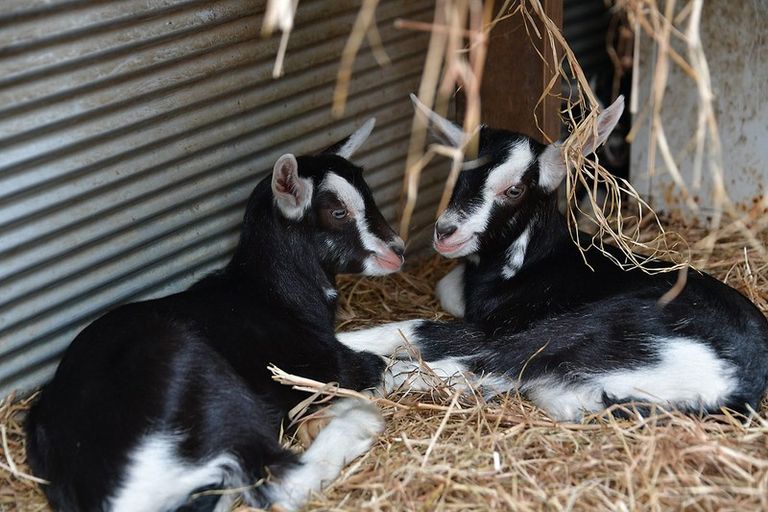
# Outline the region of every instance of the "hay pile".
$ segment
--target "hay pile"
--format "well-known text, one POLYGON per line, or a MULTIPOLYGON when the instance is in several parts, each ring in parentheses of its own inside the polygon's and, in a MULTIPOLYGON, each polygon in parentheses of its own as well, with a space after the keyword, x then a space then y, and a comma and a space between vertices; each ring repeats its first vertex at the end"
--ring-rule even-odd
MULTIPOLYGON (((312 510, 385 510, 389 511, 434 510, 705 510, 768 510, 768 403, 764 403, 759 416, 746 423, 743 418, 720 416, 703 420, 662 412, 653 417, 628 421, 601 414, 581 424, 556 425, 522 398, 511 396, 485 404, 481 398, 455 397, 450 390, 444 389, 428 394, 407 394, 394 397, 405 408, 383 405, 388 427, 371 452, 348 467, 341 479, 309 503, 312 510)), ((351 329, 391 320, 444 316, 433 297, 434 282, 451 267, 448 262, 434 258, 408 272, 381 279, 346 278, 341 281, 340 329, 351 329)), ((0 511, 48 510, 35 482, 12 475, 8 468, 12 460, 19 472, 26 472, 20 422, 28 403, 7 401, 0 408, 0 431, 3 435, 0 477, 0 511)), ((768 264, 737 235, 719 241, 706 269, 746 294, 768 314, 768 264)), ((692 242, 708 233, 701 228, 675 226, 692 242)), ((768 243, 768 229, 759 233, 763 243, 768 243)))

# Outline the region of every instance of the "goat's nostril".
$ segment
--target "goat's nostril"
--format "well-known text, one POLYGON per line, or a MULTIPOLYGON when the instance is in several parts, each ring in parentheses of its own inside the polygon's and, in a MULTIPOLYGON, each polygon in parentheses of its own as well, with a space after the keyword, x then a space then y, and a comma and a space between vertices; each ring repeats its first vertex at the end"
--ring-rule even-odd
POLYGON ((390 245, 390 249, 398 256, 401 258, 403 258, 405 250, 403 245, 399 244, 393 244, 395 245, 390 245))
POLYGON ((435 233, 438 240, 442 240, 448 237, 457 231, 458 227, 456 225, 448 224, 442 224, 438 222, 435 226, 435 233))

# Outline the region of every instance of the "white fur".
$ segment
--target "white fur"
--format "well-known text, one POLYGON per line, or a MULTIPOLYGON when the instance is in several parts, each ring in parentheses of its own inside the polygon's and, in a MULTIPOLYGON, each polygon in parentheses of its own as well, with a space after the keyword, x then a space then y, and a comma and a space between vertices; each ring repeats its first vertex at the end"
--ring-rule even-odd
POLYGON ((336 337, 340 342, 348 347, 358 351, 367 351, 382 356, 388 356, 393 354, 401 347, 406 345, 406 341, 414 340, 414 330, 424 320, 409 320, 405 321, 389 323, 356 331, 337 333, 336 337))
POLYGON ((313 184, 311 179, 307 178, 302 178, 298 176, 298 164, 294 155, 290 154, 284 154, 276 162, 273 169, 272 184, 272 188, 275 202, 285 217, 294 220, 300 220, 311 204, 313 192, 313 184), (280 191, 277 187, 277 181, 281 174, 287 174, 294 183, 296 188, 295 194, 280 191))
POLYGON ((320 190, 324 191, 328 191, 334 194, 345 206, 353 217, 364 215, 365 209, 364 199, 358 190, 344 178, 333 172, 327 172, 320 186, 320 190))
POLYGON ((376 119, 372 118, 367 121, 347 139, 345 143, 336 151, 337 155, 347 159, 351 157, 367 139, 370 135, 375 125, 376 119))
POLYGON ((395 360, 388 367, 384 377, 383 385, 385 392, 389 393, 405 387, 409 390, 426 391, 441 385, 457 386, 461 389, 466 389, 468 379, 475 380, 464 362, 465 358, 459 357, 449 357, 429 362, 422 362, 411 360, 395 360))
POLYGON ((657 340, 657 348, 660 359, 656 364, 642 367, 586 376, 581 384, 565 384, 552 378, 545 377, 527 382, 522 389, 533 402, 555 419, 561 421, 579 421, 584 411, 595 412, 604 409, 603 392, 618 400, 638 400, 691 409, 711 409, 722 405, 724 401, 737 387, 738 383, 733 366, 717 356, 712 349, 697 341, 685 338, 665 338, 657 340))
POLYGON ((336 289, 332 288, 324 288, 324 294, 327 300, 332 301, 336 299, 338 295, 338 293, 336 289))
POLYGON ((482 192, 482 203, 474 209, 470 215, 461 215, 457 212, 449 209, 442 214, 438 222, 447 225, 456 225, 459 229, 449 238, 458 242, 468 240, 466 244, 451 254, 443 253, 446 257, 455 258, 469 255, 475 253, 479 247, 476 234, 486 230, 495 201, 505 201, 504 193, 509 187, 519 184, 525 172, 535 159, 534 155, 527 140, 522 140, 509 148, 506 159, 493 168, 489 174, 482 192))
POLYGON ((539 173, 539 186, 548 192, 554 191, 560 184, 565 176, 567 170, 560 143, 554 143, 547 146, 540 156, 539 161, 540 172, 539 173))
POLYGON ((503 161, 490 172, 485 184, 485 189, 493 193, 493 198, 504 192, 511 186, 519 184, 526 171, 534 161, 535 157, 531 149, 527 139, 522 139, 509 148, 506 159, 503 161))
POLYGON ((609 395, 620 399, 626 397, 657 402, 661 401, 670 403, 676 406, 696 409, 700 407, 715 408, 722 404, 724 399, 737 388, 738 383, 733 366, 719 357, 711 348, 697 341, 681 337, 657 339, 660 360, 657 364, 647 367, 609 373, 596 379, 602 389, 609 395))
POLYGON ((336 479, 345 465, 369 450, 377 436, 384 428, 383 418, 374 404, 363 400, 346 398, 337 401, 329 410, 333 418, 319 434, 301 458, 301 465, 288 471, 279 481, 269 487, 267 492, 274 504, 289 511, 301 508, 312 492, 319 490, 336 479))
POLYGON ((507 262, 502 269, 502 274, 505 279, 511 279, 522 267, 530 237, 530 226, 527 226, 518 238, 507 248, 506 252, 507 262))
POLYGON ((579 422, 583 415, 584 411, 598 411, 604 408, 601 391, 597 383, 579 384, 570 383, 566 384, 553 378, 544 377, 524 383, 522 390, 531 401, 546 412, 551 418, 557 421, 566 421, 579 422))
MULTIPOLYGON (((319 189, 331 192, 345 205, 356 224, 360 238, 365 249, 375 254, 390 253, 389 245, 372 233, 365 217, 365 205, 363 197, 358 190, 345 179, 333 172, 328 172, 319 189)), ((363 264, 363 275, 381 275, 390 274, 392 270, 382 268, 373 254, 366 258, 363 264)), ((392 243, 397 243, 399 239, 395 238, 392 243)))
POLYGON ((462 263, 457 266, 441 279, 438 282, 436 286, 436 294, 442 308, 447 312, 457 318, 463 318, 465 314, 464 280, 465 264, 462 263))
MULTIPOLYGON (((121 484, 109 502, 106 508, 114 512, 148 512, 172 510, 185 503, 192 492, 205 486, 221 484, 229 486, 242 486, 242 476, 240 467, 236 459, 228 454, 221 454, 203 463, 189 463, 181 460, 178 456, 178 447, 181 440, 180 435, 157 433, 145 437, 129 456, 129 462, 121 484)), ((224 495, 217 506, 217 510, 227 510, 233 498, 224 495)))

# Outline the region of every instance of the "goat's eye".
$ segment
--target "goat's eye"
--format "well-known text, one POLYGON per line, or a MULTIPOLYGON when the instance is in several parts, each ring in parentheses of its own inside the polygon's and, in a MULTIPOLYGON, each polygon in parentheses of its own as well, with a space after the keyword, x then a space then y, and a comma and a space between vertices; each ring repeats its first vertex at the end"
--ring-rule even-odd
POLYGON ((505 195, 510 198, 514 199, 518 198, 522 195, 525 190, 525 185, 514 185, 505 190, 505 195))
POLYGON ((331 212, 331 213, 334 218, 338 220, 341 220, 347 217, 348 213, 349 212, 345 209, 336 209, 331 212))

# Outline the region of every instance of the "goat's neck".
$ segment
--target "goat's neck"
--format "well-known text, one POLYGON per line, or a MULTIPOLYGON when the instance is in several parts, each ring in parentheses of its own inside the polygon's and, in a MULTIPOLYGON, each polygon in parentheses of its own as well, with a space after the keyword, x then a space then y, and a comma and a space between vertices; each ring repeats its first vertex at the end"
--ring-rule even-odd
POLYGON ((297 318, 324 323, 335 321, 335 294, 330 294, 330 290, 335 291, 335 275, 323 266, 310 233, 300 226, 269 213, 261 217, 257 226, 246 227, 227 271, 234 277, 244 280, 254 293, 266 298, 270 303, 293 312, 297 318))
POLYGON ((485 254, 475 259, 474 263, 481 272, 510 279, 526 268, 546 259, 565 243, 569 243, 570 238, 565 217, 558 211, 556 199, 552 197, 520 226, 518 234, 503 250, 489 254, 485 254))

